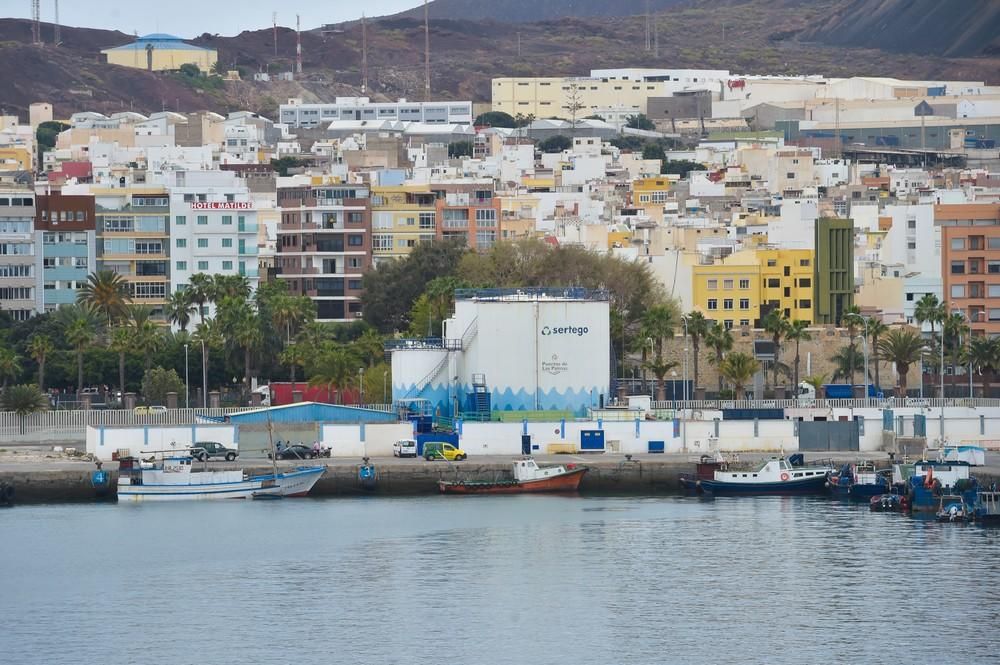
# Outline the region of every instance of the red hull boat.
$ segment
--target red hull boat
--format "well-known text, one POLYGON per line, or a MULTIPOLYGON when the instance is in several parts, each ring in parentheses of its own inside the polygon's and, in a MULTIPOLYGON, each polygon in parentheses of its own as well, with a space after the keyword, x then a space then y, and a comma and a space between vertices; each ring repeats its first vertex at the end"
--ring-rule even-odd
POLYGON ((576 492, 588 468, 571 465, 540 468, 530 457, 514 462, 514 476, 512 480, 492 481, 438 481, 439 491, 446 494, 506 494, 548 492, 576 492))

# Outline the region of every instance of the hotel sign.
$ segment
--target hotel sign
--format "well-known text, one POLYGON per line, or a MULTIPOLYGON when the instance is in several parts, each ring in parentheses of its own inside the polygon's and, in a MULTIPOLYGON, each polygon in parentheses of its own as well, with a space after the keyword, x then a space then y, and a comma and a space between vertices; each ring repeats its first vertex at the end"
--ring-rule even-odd
POLYGON ((192 210, 252 210, 252 202, 228 202, 191 202, 190 205, 192 210))

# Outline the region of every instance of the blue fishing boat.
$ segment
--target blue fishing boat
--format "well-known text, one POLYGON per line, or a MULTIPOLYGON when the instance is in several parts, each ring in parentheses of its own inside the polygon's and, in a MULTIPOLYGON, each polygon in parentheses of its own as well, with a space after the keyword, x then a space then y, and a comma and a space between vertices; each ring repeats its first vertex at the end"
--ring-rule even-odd
POLYGON ((970 465, 966 462, 953 461, 945 462, 924 460, 913 464, 913 473, 906 482, 905 489, 910 500, 911 512, 934 512, 940 510, 940 498, 944 495, 955 495, 960 497, 967 506, 975 505, 978 497, 978 483, 970 473, 970 465))
POLYGON ((992 527, 1000 526, 1000 492, 997 491, 995 483, 987 490, 980 491, 978 497, 977 502, 973 512, 973 521, 981 526, 992 527))
POLYGON ((845 464, 838 472, 831 475, 829 481, 829 487, 831 494, 835 497, 859 501, 869 501, 874 497, 886 494, 890 488, 888 471, 880 471, 876 469, 874 463, 865 461, 857 464, 845 464))
MULTIPOLYGON (((822 494, 827 491, 827 484, 832 467, 826 465, 807 467, 800 463, 793 465, 790 458, 771 458, 752 466, 744 468, 725 462, 718 463, 710 478, 702 470, 694 476, 682 474, 679 481, 685 489, 698 493, 710 493, 714 495, 779 495, 822 494)), ((795 461, 802 462, 802 455, 795 455, 795 461)))

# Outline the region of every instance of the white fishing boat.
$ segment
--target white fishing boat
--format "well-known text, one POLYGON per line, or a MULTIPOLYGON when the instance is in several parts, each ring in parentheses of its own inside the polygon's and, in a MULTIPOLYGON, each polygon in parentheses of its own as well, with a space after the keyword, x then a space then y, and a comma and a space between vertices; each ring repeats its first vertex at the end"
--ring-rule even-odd
POLYGON ((165 456, 145 461, 131 457, 120 458, 117 492, 119 501, 160 501, 250 498, 256 495, 281 495, 281 487, 274 475, 249 477, 241 470, 211 470, 193 471, 193 457, 181 455, 165 456))
POLYGON ((307 495, 326 470, 326 466, 301 466, 287 471, 277 471, 271 474, 252 476, 250 480, 274 481, 280 488, 279 495, 283 497, 303 497, 307 495))

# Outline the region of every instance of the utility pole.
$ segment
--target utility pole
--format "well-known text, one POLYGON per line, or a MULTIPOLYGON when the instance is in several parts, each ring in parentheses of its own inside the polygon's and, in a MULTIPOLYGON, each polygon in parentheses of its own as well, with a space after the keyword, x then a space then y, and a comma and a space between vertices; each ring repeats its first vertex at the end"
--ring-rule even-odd
POLYGON ((274 50, 274 56, 276 57, 278 53, 278 46, 277 23, 277 13, 276 11, 272 13, 273 34, 274 50))
POLYGON ((302 50, 301 43, 300 20, 300 16, 296 14, 296 75, 302 75, 302 50))
POLYGON ((842 157, 842 140, 840 126, 840 118, 839 97, 835 97, 835 149, 838 157, 842 157))
POLYGON ((362 76, 361 89, 362 95, 366 94, 368 86, 368 73, 367 50, 367 37, 366 18, 363 13, 361 21, 362 35, 362 76))
POLYGON ((645 50, 648 51, 651 49, 651 36, 650 13, 650 0, 646 0, 645 5, 645 50))
POLYGON ((430 73, 430 49, 429 26, 429 17, 428 0, 424 0, 424 22, 425 44, 425 51, 424 94, 425 101, 430 101, 431 90, 430 73))
POLYGON ((653 18, 653 31, 654 53, 654 58, 659 58, 659 52, 658 29, 659 17, 657 16, 653 18))
POLYGON ((32 0, 32 43, 35 45, 41 45, 42 43, 40 28, 40 0, 32 0))
POLYGON ((58 47, 61 43, 61 29, 59 17, 59 0, 54 0, 54 45, 58 47))

